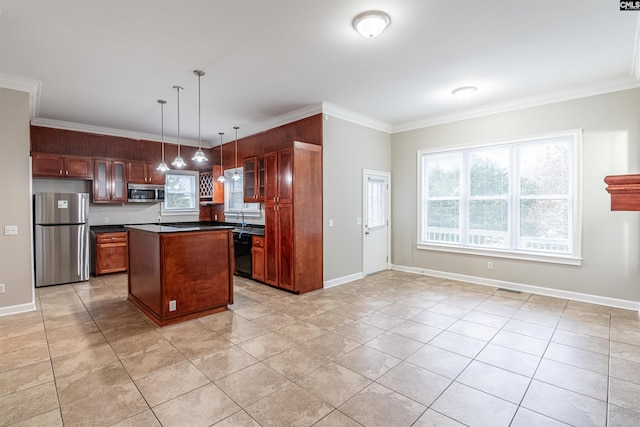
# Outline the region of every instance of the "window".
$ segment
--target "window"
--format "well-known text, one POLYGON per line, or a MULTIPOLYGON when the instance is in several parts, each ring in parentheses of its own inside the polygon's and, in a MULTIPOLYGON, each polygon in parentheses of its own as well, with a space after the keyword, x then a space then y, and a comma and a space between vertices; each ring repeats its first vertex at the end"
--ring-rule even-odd
POLYGON ((191 214, 199 212, 199 182, 198 177, 199 175, 197 171, 187 171, 171 170, 166 172, 165 193, 165 197, 163 209, 163 213, 180 213, 191 214))
POLYGON ((386 222, 385 201, 385 192, 386 180, 383 178, 373 178, 369 177, 367 184, 367 227, 370 228, 380 227, 384 226, 386 222))
POLYGON ((225 215, 239 213, 241 212, 247 216, 259 216, 260 212, 260 203, 244 203, 243 184, 243 168, 237 168, 240 179, 234 181, 232 178, 237 169, 224 170, 224 175, 226 180, 224 184, 225 204, 224 209, 225 215))
POLYGON ((418 247, 423 248, 575 264, 580 264, 580 226, 579 167, 581 131, 570 131, 555 134, 445 151, 422 151, 418 153, 420 194, 418 234, 418 247))

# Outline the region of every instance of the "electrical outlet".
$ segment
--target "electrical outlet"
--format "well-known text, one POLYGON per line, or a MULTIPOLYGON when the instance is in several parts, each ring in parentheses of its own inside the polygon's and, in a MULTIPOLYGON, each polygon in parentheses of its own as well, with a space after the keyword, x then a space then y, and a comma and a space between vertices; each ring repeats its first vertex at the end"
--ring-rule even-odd
POLYGON ((18 233, 18 227, 19 226, 15 225, 4 226, 4 234, 7 235, 17 235, 18 233))
POLYGON ((0 284, 0 293, 5 293, 5 284, 3 283, 4 284, 0 284))
POLYGON ((109 224, 109 219, 108 217, 104 217, 104 224, 109 224))
POLYGON ((214 220, 217 221, 218 219, 218 217, 216 213, 214 216, 214 220))
POLYGON ((169 311, 176 311, 176 300, 172 300, 170 301, 169 302, 169 311))
POLYGON ((487 268, 488 270, 492 270, 493 268, 493 264, 492 262, 488 262, 487 264, 487 268))
POLYGON ((333 227, 334 225, 334 221, 333 219, 329 219, 328 221, 328 225, 329 227, 333 227))

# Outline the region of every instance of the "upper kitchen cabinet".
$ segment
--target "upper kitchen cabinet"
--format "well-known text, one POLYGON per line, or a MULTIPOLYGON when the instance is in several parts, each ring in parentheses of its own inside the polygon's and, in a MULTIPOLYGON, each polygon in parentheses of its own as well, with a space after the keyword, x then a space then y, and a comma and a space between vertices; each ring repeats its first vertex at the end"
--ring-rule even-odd
POLYGON ((165 174, 156 169, 157 165, 153 164, 138 162, 128 162, 128 182, 138 184, 148 184, 165 185, 165 174))
POLYGON ((323 287, 322 226, 322 155, 321 146, 294 141, 289 148, 265 154, 265 241, 264 246, 265 268, 265 282, 297 293, 303 293, 323 287))
POLYGON ((62 178, 89 179, 93 179, 92 159, 87 157, 73 156, 62 156, 54 154, 42 153, 32 153, 33 167, 32 169, 34 177, 62 178))
POLYGON ((112 160, 100 159, 95 159, 94 164, 94 177, 92 199, 93 203, 123 203, 127 201, 126 181, 125 170, 125 162, 112 160))
POLYGON ((265 179, 264 175, 265 171, 265 166, 264 157, 250 157, 244 159, 243 163, 244 179, 243 177, 244 189, 244 199, 245 203, 265 202, 265 189, 264 185, 265 179))

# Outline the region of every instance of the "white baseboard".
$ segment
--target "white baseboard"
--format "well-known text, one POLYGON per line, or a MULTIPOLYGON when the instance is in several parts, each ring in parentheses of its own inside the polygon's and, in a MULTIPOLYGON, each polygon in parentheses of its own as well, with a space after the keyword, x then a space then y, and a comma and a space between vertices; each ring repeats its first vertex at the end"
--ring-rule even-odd
POLYGON ((361 272, 353 274, 334 279, 326 281, 325 280, 323 286, 325 289, 345 284, 357 280, 362 279, 365 275, 361 272))
POLYGON ((29 303, 17 305, 5 307, 0 307, 0 316, 4 316, 37 310, 34 302, 29 303))
POLYGON ((637 311, 640 311, 640 302, 619 299, 601 296, 561 290, 530 285, 459 274, 434 270, 398 265, 392 265, 393 270, 401 271, 418 274, 455 280, 467 282, 482 285, 502 288, 542 295, 595 304, 637 311))

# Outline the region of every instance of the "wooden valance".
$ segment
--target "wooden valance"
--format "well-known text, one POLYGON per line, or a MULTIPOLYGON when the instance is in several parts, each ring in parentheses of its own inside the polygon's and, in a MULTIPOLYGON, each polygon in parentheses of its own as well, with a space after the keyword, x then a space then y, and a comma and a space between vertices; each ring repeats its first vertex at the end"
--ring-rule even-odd
POLYGON ((629 175, 623 175, 609 176, 605 177, 604 181, 608 185, 606 189, 611 195, 611 211, 640 211, 640 174, 631 174, 629 175))

